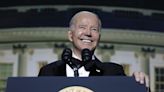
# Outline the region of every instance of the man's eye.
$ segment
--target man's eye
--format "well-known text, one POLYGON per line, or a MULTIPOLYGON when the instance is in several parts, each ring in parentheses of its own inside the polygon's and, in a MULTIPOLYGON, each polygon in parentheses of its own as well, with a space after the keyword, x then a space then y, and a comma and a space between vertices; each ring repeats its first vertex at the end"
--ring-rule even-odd
POLYGON ((91 30, 93 31, 98 31, 96 28, 94 29, 91 30))

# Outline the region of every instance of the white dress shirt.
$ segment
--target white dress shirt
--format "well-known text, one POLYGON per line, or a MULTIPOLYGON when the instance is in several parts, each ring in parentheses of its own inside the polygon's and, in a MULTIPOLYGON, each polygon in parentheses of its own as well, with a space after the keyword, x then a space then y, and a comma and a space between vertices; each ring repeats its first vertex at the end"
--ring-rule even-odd
MULTIPOLYGON (((90 72, 85 70, 84 66, 83 66, 78 69, 79 77, 88 77, 90 72)), ((67 64, 66 65, 66 76, 69 77, 74 77, 74 72, 72 68, 67 64)), ((75 58, 80 60, 80 58, 76 57, 78 56, 73 53, 72 57, 73 56, 75 58)))

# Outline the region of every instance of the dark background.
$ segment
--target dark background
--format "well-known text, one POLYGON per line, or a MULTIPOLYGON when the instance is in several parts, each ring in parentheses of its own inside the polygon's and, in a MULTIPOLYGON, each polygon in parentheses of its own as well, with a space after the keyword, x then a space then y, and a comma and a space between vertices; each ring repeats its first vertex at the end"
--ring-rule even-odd
POLYGON ((129 29, 149 31, 160 32, 164 32, 164 15, 163 10, 164 12, 164 6, 162 1, 156 0, 104 0, 54 0, 0 0, 0 28, 5 28, 26 27, 67 27, 69 26, 69 22, 72 16, 77 12, 81 10, 87 10, 96 12, 99 15, 103 25, 101 26, 104 28, 110 28, 125 29, 129 29), (66 10, 58 11, 57 9, 51 8, 47 8, 41 9, 39 10, 34 8, 30 9, 25 12, 19 12, 17 9, 13 8, 9 8, 7 7, 22 6, 43 6, 46 5, 69 5, 73 6, 76 5, 81 5, 85 6, 86 5, 96 6, 117 7, 132 8, 139 9, 143 9, 160 10, 160 12, 152 12, 151 15, 144 15, 143 12, 137 11, 132 11, 124 10, 126 11, 118 10, 114 10, 111 12, 107 12, 100 9, 92 8, 81 8, 83 7, 75 8, 69 8, 66 10), (4 6, 6 8, 3 10, 4 6))
POLYGON ((100 6, 98 5, 105 6, 112 6, 129 7, 140 8, 149 9, 160 10, 164 10, 164 8, 163 1, 161 0, 0 0, 0 7, 16 6, 31 5, 91 5, 100 6))

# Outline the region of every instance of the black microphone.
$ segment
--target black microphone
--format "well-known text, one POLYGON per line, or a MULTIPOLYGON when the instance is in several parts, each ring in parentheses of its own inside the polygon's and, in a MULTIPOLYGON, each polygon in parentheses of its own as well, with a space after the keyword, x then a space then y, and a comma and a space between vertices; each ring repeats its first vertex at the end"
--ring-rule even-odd
POLYGON ((72 68, 74 72, 74 76, 77 77, 79 76, 78 69, 78 68, 74 63, 73 65, 72 58, 72 50, 68 48, 65 48, 63 51, 62 56, 62 60, 63 60, 65 64, 67 64, 72 68))
POLYGON ((90 70, 94 69, 95 64, 93 60, 92 62, 92 52, 88 49, 83 49, 82 52, 82 58, 83 64, 87 72, 88 71, 92 71, 90 70))
POLYGON ((82 52, 82 60, 85 64, 86 63, 92 60, 92 54, 90 50, 88 49, 83 49, 82 52))
POLYGON ((63 51, 62 56, 62 61, 63 59, 64 63, 68 63, 67 64, 71 62, 72 54, 72 53, 71 49, 67 48, 66 47, 63 51))

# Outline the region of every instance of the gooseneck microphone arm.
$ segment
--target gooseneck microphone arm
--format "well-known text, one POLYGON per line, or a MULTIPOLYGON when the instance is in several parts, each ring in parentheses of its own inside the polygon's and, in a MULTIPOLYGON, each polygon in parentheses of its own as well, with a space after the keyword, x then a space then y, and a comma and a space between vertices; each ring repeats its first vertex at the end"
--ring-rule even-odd
POLYGON ((76 77, 80 76, 79 75, 77 66, 74 66, 73 68, 75 78, 76 77))
POLYGON ((78 69, 78 67, 77 66, 73 64, 72 59, 72 53, 71 49, 67 48, 66 47, 63 51, 62 56, 62 61, 64 61, 64 63, 69 65, 73 70, 74 72, 74 76, 77 77, 79 76, 78 69))

